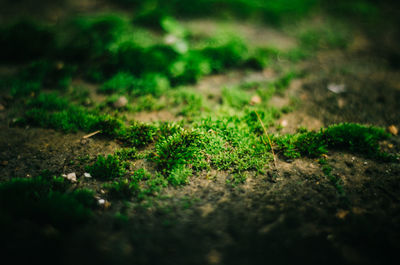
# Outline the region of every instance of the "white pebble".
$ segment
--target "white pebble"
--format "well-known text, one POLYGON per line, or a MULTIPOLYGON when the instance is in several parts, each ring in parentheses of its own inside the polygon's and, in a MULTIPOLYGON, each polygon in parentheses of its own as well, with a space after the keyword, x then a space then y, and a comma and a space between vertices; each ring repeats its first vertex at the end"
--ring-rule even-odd
POLYGON ((72 182, 77 182, 77 180, 76 173, 72 172, 74 173, 70 173, 66 175, 65 174, 61 175, 66 178, 72 182))

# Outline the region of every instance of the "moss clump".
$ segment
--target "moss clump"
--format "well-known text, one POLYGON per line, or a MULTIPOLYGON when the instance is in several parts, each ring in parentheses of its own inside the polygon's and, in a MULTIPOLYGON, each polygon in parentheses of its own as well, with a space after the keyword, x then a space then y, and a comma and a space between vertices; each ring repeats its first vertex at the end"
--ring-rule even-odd
POLYGON ((130 72, 136 76, 141 76, 148 73, 155 73, 160 74, 167 75, 169 67, 179 56, 179 55, 171 46, 159 44, 144 48, 136 45, 136 44, 127 42, 120 45, 119 46, 115 53, 115 59, 113 67, 121 71, 125 71, 130 72))
POLYGON ((187 89, 188 88, 185 88, 181 89, 172 91, 171 95, 172 99, 172 103, 180 109, 179 114, 188 117, 193 117, 199 114, 200 114, 201 111, 205 109, 204 102, 204 98, 201 93, 187 89))
POLYGON ((169 183, 173 185, 173 186, 177 186, 186 184, 189 182, 188 177, 192 175, 193 173, 192 169, 188 167, 185 165, 177 165, 179 166, 175 166, 171 171, 167 179, 169 183))
POLYGON ((199 155, 200 149, 202 145, 202 136, 200 132, 195 130, 186 130, 182 129, 172 135, 158 141, 156 145, 152 160, 156 163, 158 168, 164 173, 169 174, 176 166, 185 165, 191 163, 196 156, 199 155))
POLYGON ((213 58, 208 58, 199 52, 195 51, 190 52, 185 54, 171 64, 169 68, 169 75, 172 83, 176 85, 191 83, 195 83, 202 77, 206 75, 211 73, 212 69, 211 64, 211 59, 213 58))
POLYGON ((31 108, 35 108, 44 110, 49 111, 61 111, 68 108, 69 106, 69 101, 64 98, 59 97, 57 94, 53 93, 41 93, 35 98, 28 101, 27 106, 31 108))
POLYGON ((113 181, 112 183, 106 184, 105 183, 104 188, 108 190, 108 193, 111 198, 116 199, 130 199, 139 193, 140 189, 138 183, 138 182, 130 180, 129 178, 121 178, 121 179, 113 181))
POLYGON ((262 172, 264 168, 271 158, 269 147, 263 141, 262 136, 256 134, 253 125, 249 126, 244 115, 238 116, 231 116, 225 115, 223 116, 203 119, 195 125, 204 133, 204 148, 202 152, 204 158, 197 167, 211 166, 219 170, 228 170, 231 172, 237 172, 253 170, 257 172, 262 172), (206 165, 203 161, 207 161, 206 165))
POLYGON ((134 122, 131 126, 124 128, 123 129, 119 131, 117 138, 124 143, 129 146, 136 147, 143 147, 153 142, 157 131, 157 129, 155 126, 144 123, 138 122, 134 122))
POLYGON ((223 104, 225 104, 231 107, 238 109, 242 109, 250 104, 251 96, 245 91, 239 87, 233 87, 227 88, 229 87, 224 87, 222 90, 222 98, 223 104))
POLYGON ((100 59, 101 57, 109 55, 110 46, 116 41, 119 36, 128 26, 128 22, 123 19, 119 16, 113 15, 106 15, 95 17, 85 16, 75 18, 66 28, 66 32, 67 38, 64 42, 60 51, 60 57, 70 61, 80 62, 89 60, 100 59))
POLYGON ((294 135, 288 135, 280 137, 276 137, 273 139, 286 157, 295 158, 299 157, 303 155, 311 157, 317 157, 323 154, 327 153, 328 149, 339 149, 359 153, 370 157, 383 158, 387 156, 380 151, 379 141, 387 139, 390 135, 381 128, 351 123, 343 123, 341 124, 333 125, 321 130, 318 132, 305 132, 294 135))
POLYGON ((115 93, 126 93, 124 92, 132 91, 136 80, 136 78, 130 74, 125 72, 120 72, 115 75, 110 79, 103 84, 99 89, 100 92, 108 94, 115 93))
POLYGON ((222 41, 219 44, 217 40, 217 45, 211 46, 211 45, 205 48, 201 51, 205 57, 210 58, 211 64, 211 69, 215 72, 220 72, 226 69, 237 67, 244 63, 247 58, 248 54, 247 48, 245 44, 239 39, 235 38, 231 38, 226 41, 222 41))
POLYGON ((125 163, 120 161, 118 157, 117 156, 109 155, 106 157, 102 155, 99 155, 95 163, 91 165, 86 167, 86 170, 94 177, 99 179, 106 180, 118 178, 122 177, 126 174, 125 163))
POLYGON ((104 186, 108 191, 109 196, 114 199, 136 199, 141 200, 145 198, 146 196, 154 194, 159 191, 168 184, 167 180, 163 176, 158 174, 154 175, 154 176, 144 169, 138 169, 130 177, 117 179, 114 182, 105 184, 104 186))
POLYGON ((145 95, 150 94, 156 96, 160 95, 167 90, 170 86, 169 80, 165 76, 158 74, 146 74, 141 78, 136 78, 131 74, 124 72, 120 72, 115 75, 101 86, 99 90, 100 92, 109 94, 114 93, 129 93, 136 96, 139 95, 145 95))
POLYGON ((9 93, 13 96, 24 96, 38 94, 43 88, 50 89, 65 90, 69 85, 76 70, 75 66, 63 64, 64 63, 44 60, 40 61, 36 61, 31 63, 24 68, 17 74, 7 80, 7 86, 11 88, 9 93))
POLYGON ((352 152, 356 152, 361 154, 365 154, 368 156, 378 156, 381 154, 379 145, 379 141, 381 141, 389 138, 391 136, 382 128, 371 126, 366 126, 358 124, 350 123, 341 123, 343 124, 333 125, 321 131, 321 134, 325 137, 328 147, 338 149, 346 149, 352 152))
POLYGON ((134 147, 130 148, 124 148, 116 151, 115 155, 119 158, 119 160, 123 161, 130 160, 134 160, 138 158, 139 156, 137 149, 134 147))
POLYGON ((123 123, 119 120, 108 115, 105 115, 89 111, 86 108, 74 105, 70 103, 66 100, 54 94, 40 94, 36 97, 28 102, 28 107, 31 107, 26 112, 24 117, 21 122, 45 128, 50 128, 67 132, 74 132, 81 130, 88 132, 99 130, 104 134, 108 136, 116 136, 123 126, 123 123))

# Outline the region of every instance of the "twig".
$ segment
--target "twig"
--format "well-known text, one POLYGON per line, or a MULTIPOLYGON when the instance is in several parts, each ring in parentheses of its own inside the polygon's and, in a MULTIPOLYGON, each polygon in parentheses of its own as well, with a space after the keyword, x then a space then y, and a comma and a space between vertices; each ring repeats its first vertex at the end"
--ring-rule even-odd
POLYGON ((269 144, 270 147, 273 155, 274 165, 276 170, 277 170, 277 166, 276 157, 272 144, 272 142, 266 129, 265 126, 258 113, 256 110, 254 110, 259 121, 260 122, 263 129, 264 133, 267 137, 269 144))
POLYGON ((98 131, 96 131, 87 135, 83 136, 83 139, 86 139, 91 137, 101 132, 99 129, 98 131))

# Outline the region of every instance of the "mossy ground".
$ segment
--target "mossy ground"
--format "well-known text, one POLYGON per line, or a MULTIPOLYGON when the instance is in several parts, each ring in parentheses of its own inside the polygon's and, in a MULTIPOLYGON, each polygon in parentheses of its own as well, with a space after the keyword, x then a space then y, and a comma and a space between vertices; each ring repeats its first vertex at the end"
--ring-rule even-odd
POLYGON ((1 225, 10 240, 1 242, 2 249, 14 255, 19 251, 27 252, 26 260, 44 260, 37 253, 49 250, 48 260, 58 263, 153 264, 288 264, 388 264, 398 245, 399 138, 388 133, 384 127, 400 125, 399 114, 398 69, 394 60, 396 39, 388 33, 395 31, 396 16, 386 18, 387 6, 370 1, 339 1, 334 5, 321 1, 284 0, 280 1, 147 1, 121 0, 114 2, 111 9, 105 1, 93 7, 90 0, 79 16, 70 14, 80 5, 71 5, 57 22, 28 19, 6 23, 0 27, 0 59, 6 68, 16 71, 1 71, 0 179, 1 225), (61 175, 76 172, 77 180, 71 183, 61 175), (384 37, 390 42, 376 48, 375 38, 384 37), (343 85, 344 92, 334 93, 327 87, 343 85), (128 102, 120 107, 116 102, 122 97, 128 102), (27 244, 16 247, 21 238, 27 244))

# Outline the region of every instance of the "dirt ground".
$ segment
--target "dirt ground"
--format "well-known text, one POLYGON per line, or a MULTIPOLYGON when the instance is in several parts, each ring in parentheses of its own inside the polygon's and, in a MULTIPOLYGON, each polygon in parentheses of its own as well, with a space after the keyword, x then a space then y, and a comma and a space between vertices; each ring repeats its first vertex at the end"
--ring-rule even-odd
MULTIPOLYGON (((42 232, 50 242, 57 242, 48 253, 37 253, 33 244, 31 256, 15 256, 15 261, 38 257, 60 264, 235 264, 397 264, 400 245, 400 162, 380 162, 344 152, 332 151, 326 157, 334 175, 342 180, 345 196, 341 196, 323 172, 317 160, 303 158, 294 160, 286 160, 278 155, 277 168, 272 167, 263 175, 250 174, 244 184, 232 185, 226 181, 231 178, 227 172, 220 171, 202 172, 191 177, 188 186, 166 188, 157 196, 139 204, 128 202, 112 202, 111 208, 96 212, 97 220, 83 227, 78 227, 65 238, 59 238, 56 229, 49 227, 42 232), (130 219, 115 219, 116 213, 125 213, 130 219)), ((274 97, 271 104, 284 104, 294 97, 299 99, 296 109, 280 118, 276 123, 283 125, 282 133, 294 133, 299 126, 314 129, 341 122, 355 122, 386 127, 394 125, 400 128, 400 71, 387 65, 378 58, 356 46, 353 51, 345 53, 340 51, 320 52, 315 58, 300 66, 307 75, 293 82, 285 95, 274 97), (331 84, 343 85, 345 90, 337 94, 326 88, 331 84)), ((101 186, 96 186, 96 180, 82 178, 84 170, 79 161, 89 161, 99 154, 111 154, 121 145, 98 136, 83 140, 84 133, 66 134, 47 129, 10 127, 10 118, 13 101, 3 94, 0 101, 4 108, 0 113, 0 179, 35 176, 46 170, 63 174, 76 172, 81 186, 94 187, 98 196, 102 196, 101 186)), ((208 77, 195 87, 204 94, 219 93, 216 89, 230 82, 241 82, 252 78, 265 79, 272 78, 270 72, 233 73, 220 76, 208 77)), ((167 120, 177 118, 169 112, 139 113, 133 118, 144 121, 167 120)), ((395 136, 381 144, 383 149, 398 154, 400 150, 400 136, 395 136)), ((290 40, 278 39, 290 46, 290 40)), ((21 223, 21 230, 15 233, 26 233, 21 223)))

